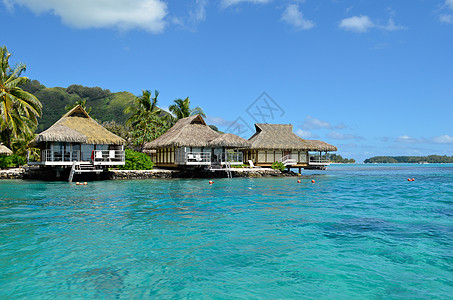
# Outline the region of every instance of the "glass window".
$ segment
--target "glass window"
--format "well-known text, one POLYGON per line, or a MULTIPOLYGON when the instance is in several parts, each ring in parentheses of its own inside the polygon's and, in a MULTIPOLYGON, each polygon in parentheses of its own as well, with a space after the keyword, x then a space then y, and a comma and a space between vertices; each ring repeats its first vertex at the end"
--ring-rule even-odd
POLYGON ((90 161, 91 159, 92 152, 94 149, 94 145, 92 144, 82 144, 81 147, 81 160, 84 161, 90 161))

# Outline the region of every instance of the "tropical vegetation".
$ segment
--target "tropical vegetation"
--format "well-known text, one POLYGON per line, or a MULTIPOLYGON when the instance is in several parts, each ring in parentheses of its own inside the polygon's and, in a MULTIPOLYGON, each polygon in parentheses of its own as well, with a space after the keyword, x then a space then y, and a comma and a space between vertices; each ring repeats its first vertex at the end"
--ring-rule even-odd
POLYGON ((141 96, 135 98, 134 105, 126 108, 124 112, 131 115, 125 124, 131 127, 130 135, 133 141, 133 145, 141 150, 142 150, 145 143, 155 139, 167 131, 173 124, 173 119, 166 113, 157 107, 157 98, 159 93, 156 89, 152 98, 152 93, 148 90, 143 90, 141 96))
POLYGON ((151 160, 151 159, 147 154, 139 152, 129 149, 125 149, 125 165, 117 167, 119 168, 117 169, 126 170, 150 170, 153 168, 154 164, 151 160))
POLYGON ((335 163, 354 163, 356 162, 355 159, 351 158, 350 159, 346 158, 343 158, 341 155, 337 154, 329 154, 330 162, 335 163))
POLYGON ((363 163, 426 163, 453 163, 453 156, 449 156, 443 155, 445 156, 435 155, 430 155, 428 156, 377 156, 366 159, 363 163))
MULTIPOLYGON (((88 87, 74 84, 64 88, 60 87, 48 88, 36 80, 30 80, 21 74, 26 70, 26 64, 18 64, 14 67, 9 66, 11 54, 4 45, 0 50, 0 141, 13 151, 17 156, 25 159, 27 153, 33 157, 39 156, 39 150, 28 146, 35 136, 35 131, 40 132, 45 130, 53 124, 64 114, 77 105, 81 105, 87 112, 107 129, 127 140, 131 148, 142 150, 144 144, 155 139, 167 131, 179 119, 197 114, 206 117, 203 111, 200 107, 191 108, 189 97, 185 99, 175 99, 169 109, 171 113, 164 111, 157 106, 157 101, 159 94, 157 90, 153 93, 144 89, 139 97, 127 92, 113 93, 109 90, 98 87, 88 87), (45 106, 45 115, 41 113, 45 106), (39 124, 37 118, 41 118, 39 124)), ((128 150, 130 158, 126 168, 150 168, 149 163, 144 161, 144 157, 128 150)), ((20 161, 14 157, 2 158, 3 166, 10 165, 20 161)))
POLYGON ((87 99, 80 99, 76 101, 72 104, 69 104, 65 106, 66 111, 69 111, 75 107, 79 105, 80 105, 89 115, 93 107, 87 107, 86 104, 87 99))
POLYGON ((176 120, 178 120, 187 117, 199 114, 200 115, 205 118, 206 118, 206 114, 205 116, 203 109, 198 106, 193 109, 190 108, 190 101, 188 96, 185 100, 179 99, 175 99, 173 105, 169 106, 169 110, 173 115, 176 120))
POLYGON ((32 136, 38 124, 38 117, 41 117, 42 111, 42 103, 32 94, 23 90, 20 86, 28 81, 27 77, 21 75, 26 69, 26 65, 21 63, 16 65, 15 67, 11 67, 9 61, 11 54, 4 45, 0 50, 0 141, 4 143, 7 147, 11 148, 13 141, 23 139, 27 139, 32 136))
POLYGON ((38 80, 31 80, 20 85, 22 89, 36 96, 41 102, 45 110, 37 128, 38 132, 44 131, 52 125, 71 108, 77 104, 81 104, 90 111, 90 116, 94 118, 101 123, 115 120, 116 122, 124 125, 130 115, 123 112, 125 108, 134 104, 135 96, 129 92, 121 92, 113 93, 109 90, 98 87, 87 87, 80 85, 71 85, 67 87, 57 87, 49 88, 40 83, 38 80))
POLYGON ((274 162, 271 166, 272 169, 276 169, 282 171, 282 172, 285 171, 286 168, 284 164, 281 162, 275 161, 277 162, 274 162))
POLYGON ((8 156, 4 155, 0 155, 0 169, 4 169, 18 167, 23 165, 26 163, 26 159, 24 156, 16 155, 12 155, 8 156))

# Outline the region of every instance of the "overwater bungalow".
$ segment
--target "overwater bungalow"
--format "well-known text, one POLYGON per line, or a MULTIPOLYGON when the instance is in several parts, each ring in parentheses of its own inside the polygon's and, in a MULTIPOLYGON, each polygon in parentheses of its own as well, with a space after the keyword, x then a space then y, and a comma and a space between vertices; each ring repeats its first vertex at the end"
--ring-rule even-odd
POLYGON ((178 120, 175 125, 162 135, 153 141, 146 144, 144 148, 151 156, 157 167, 178 168, 212 168, 243 164, 243 152, 239 149, 250 148, 250 142, 238 136, 231 134, 222 134, 211 129, 200 115, 196 115, 178 120))
POLYGON ((82 107, 79 105, 72 109, 48 129, 38 134, 30 145, 40 150, 40 158, 36 161, 29 160, 28 164, 32 166, 37 166, 55 169, 57 174, 66 169, 71 168, 70 182, 72 179, 72 175, 84 172, 94 172, 99 173, 111 166, 125 165, 124 145, 126 141, 120 137, 112 133, 103 127, 90 117, 82 107))
POLYGON ((289 124, 255 124, 256 132, 249 140, 251 143, 250 149, 245 150, 245 161, 251 160, 255 166, 269 167, 276 161, 281 162, 286 166, 291 168, 318 169, 324 169, 329 165, 328 152, 333 151, 337 151, 336 147, 321 141, 302 139, 293 132, 293 126, 289 124))

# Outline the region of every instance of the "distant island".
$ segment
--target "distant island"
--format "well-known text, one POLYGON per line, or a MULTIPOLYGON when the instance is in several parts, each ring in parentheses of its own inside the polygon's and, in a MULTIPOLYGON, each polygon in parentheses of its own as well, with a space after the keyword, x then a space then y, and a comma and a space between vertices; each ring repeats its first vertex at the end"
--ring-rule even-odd
POLYGON ((431 155, 427 156, 377 156, 366 159, 363 163, 453 163, 453 156, 449 156, 443 155, 445 156, 435 155, 431 155))
POLYGON ((331 163, 354 163, 356 162, 355 159, 351 158, 350 159, 346 158, 344 158, 340 155, 336 154, 330 154, 329 158, 331 163))

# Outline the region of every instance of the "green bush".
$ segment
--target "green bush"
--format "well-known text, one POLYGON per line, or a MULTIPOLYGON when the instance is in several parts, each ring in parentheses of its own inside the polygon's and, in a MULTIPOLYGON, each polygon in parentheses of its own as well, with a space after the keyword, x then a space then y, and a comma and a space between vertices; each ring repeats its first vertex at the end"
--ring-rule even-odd
POLYGON ((249 165, 243 164, 239 165, 234 165, 230 166, 233 168, 245 168, 249 167, 249 165))
POLYGON ((15 155, 6 156, 4 155, 0 155, 0 169, 5 169, 9 168, 18 167, 26 164, 26 158, 21 156, 15 155))
POLYGON ((271 166, 272 169, 277 169, 281 171, 285 171, 286 168, 282 162, 276 162, 278 161, 274 162, 271 166))
POLYGON ((150 157, 144 153, 138 152, 129 149, 125 149, 125 165, 123 166, 119 166, 119 169, 124 170, 152 170, 154 165, 154 163, 152 162, 150 157))

